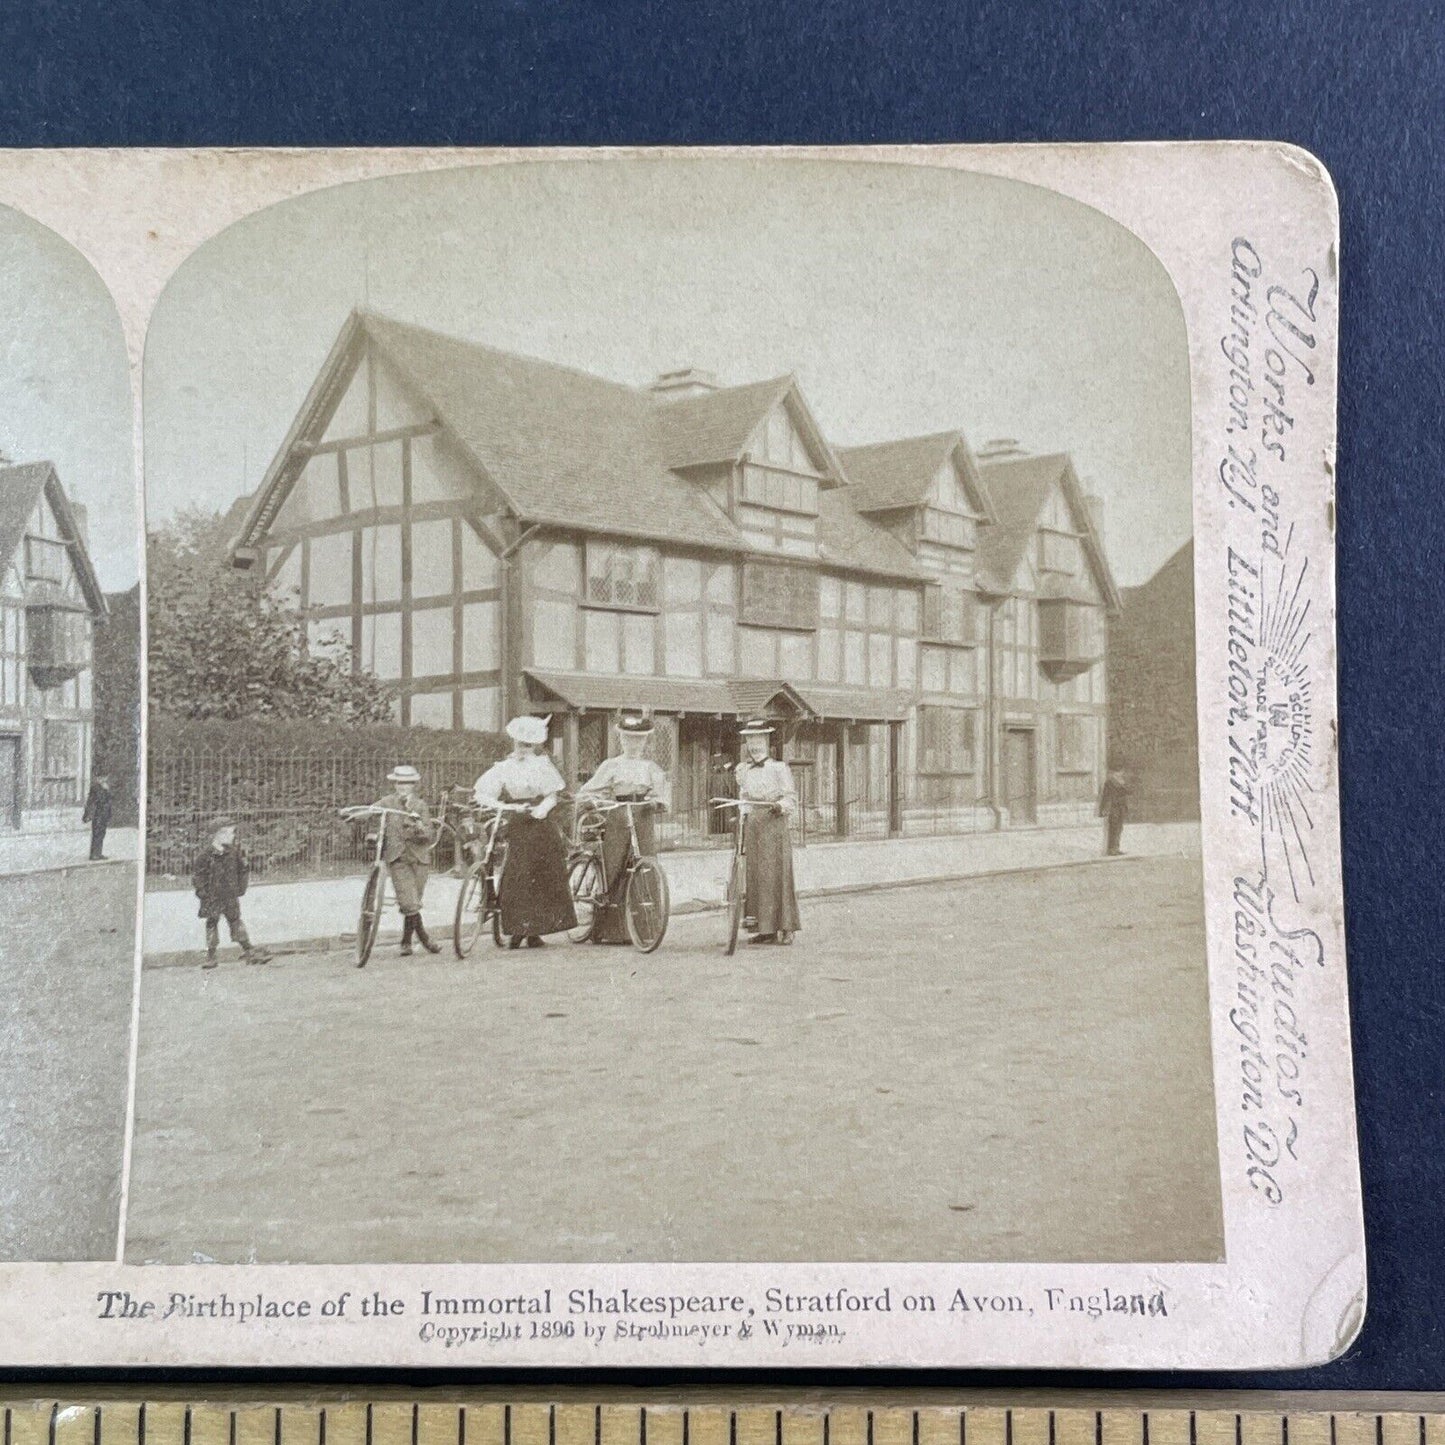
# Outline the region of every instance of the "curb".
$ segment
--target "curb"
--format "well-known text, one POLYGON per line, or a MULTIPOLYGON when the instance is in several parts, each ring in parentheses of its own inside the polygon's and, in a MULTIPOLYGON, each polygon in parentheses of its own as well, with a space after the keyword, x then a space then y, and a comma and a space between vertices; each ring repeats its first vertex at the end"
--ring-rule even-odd
POLYGON ((67 874, 75 870, 89 871, 126 866, 134 867, 139 861, 133 858, 105 858, 98 860, 83 859, 68 863, 50 864, 39 867, 8 871, 0 870, 0 882, 56 874, 67 874))
MULTIPOLYGON (((1189 857, 1187 853, 1125 854, 1118 857, 1102 856, 979 870, 968 874, 944 874, 905 879, 837 885, 798 891, 799 901, 965 882, 980 878, 1053 871, 1148 859, 1189 857)), ((326 935, 280 942, 264 941, 261 945, 275 958, 304 954, 350 950, 354 945, 354 935, 326 935)), ((204 959, 204 949, 142 955, 143 970, 199 965, 204 959)), ((673 918, 721 912, 724 904, 690 900, 675 907, 670 914, 673 918)), ((452 923, 429 927, 429 933, 437 940, 450 940, 454 934, 452 923)), ((400 942, 400 929, 393 929, 379 933, 376 946, 400 942)))

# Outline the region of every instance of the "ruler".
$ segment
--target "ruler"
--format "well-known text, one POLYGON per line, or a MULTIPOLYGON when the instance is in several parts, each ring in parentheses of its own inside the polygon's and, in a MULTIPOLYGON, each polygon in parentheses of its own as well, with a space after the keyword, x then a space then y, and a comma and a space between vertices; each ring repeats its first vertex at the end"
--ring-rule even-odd
POLYGON ((628 1391, 513 1389, 407 1392, 304 1389, 230 1393, 199 1388, 195 1393, 105 1391, 63 1398, 3 1392, 3 1445, 1445 1445, 1445 1394, 1385 1395, 1243 1393, 1006 1392, 754 1390, 628 1391))

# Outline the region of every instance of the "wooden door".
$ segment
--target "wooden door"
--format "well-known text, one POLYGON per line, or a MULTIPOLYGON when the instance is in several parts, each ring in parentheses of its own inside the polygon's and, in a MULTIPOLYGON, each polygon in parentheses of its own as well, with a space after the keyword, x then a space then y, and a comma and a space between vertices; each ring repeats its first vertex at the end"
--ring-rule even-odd
POLYGON ((1004 803, 1008 810, 1011 825, 1032 824, 1036 822, 1035 771, 1035 732, 1030 728, 1005 728, 1003 746, 1004 803))
POLYGON ((0 736, 0 830, 15 830, 20 826, 20 751, 21 739, 15 735, 0 736))

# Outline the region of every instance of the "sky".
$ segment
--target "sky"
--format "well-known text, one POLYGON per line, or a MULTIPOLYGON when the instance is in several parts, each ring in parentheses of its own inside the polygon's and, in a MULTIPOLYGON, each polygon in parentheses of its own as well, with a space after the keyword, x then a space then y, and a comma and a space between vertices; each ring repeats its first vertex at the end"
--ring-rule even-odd
POLYGON ((153 527, 191 503, 219 510, 259 483, 350 309, 363 304, 401 320, 640 385, 677 366, 702 366, 732 384, 794 372, 826 436, 843 446, 958 427, 977 449, 992 438, 1015 438, 1027 451, 1069 451, 1087 490, 1104 498, 1106 543, 1120 584, 1144 582, 1191 534, 1188 358, 1182 309, 1162 266, 1134 235, 1091 208, 1026 183, 936 168, 830 161, 714 157, 703 160, 535 161, 356 182, 274 205, 234 225, 190 256, 163 293, 147 333, 144 389, 147 516, 153 527))
POLYGON ((137 507, 133 442, 133 405, 122 325, 107 287, 83 256, 55 233, 12 208, 0 206, 0 454, 15 462, 52 461, 70 498, 87 509, 91 553, 103 588, 112 592, 128 589, 138 576, 137 507))

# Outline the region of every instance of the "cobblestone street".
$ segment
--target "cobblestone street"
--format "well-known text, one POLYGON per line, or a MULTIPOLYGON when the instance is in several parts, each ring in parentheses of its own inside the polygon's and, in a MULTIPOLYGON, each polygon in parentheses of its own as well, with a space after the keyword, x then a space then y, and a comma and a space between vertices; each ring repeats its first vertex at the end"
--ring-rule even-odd
POLYGON ((360 972, 343 951, 280 958, 268 967, 160 968, 145 971, 128 1249, 131 1261, 758 1260, 1205 1260, 1222 1254, 1198 859, 1128 858, 1107 862, 806 901, 795 947, 744 947, 725 958, 718 914, 679 916, 657 954, 553 942, 543 950, 402 959, 386 947, 360 972))
POLYGON ((132 863, 82 864, 72 868, 0 878, 0 915, 6 932, 0 951, 0 1222, 0 1258, 7 1260, 90 1260, 115 1258, 125 1126, 134 968, 135 867, 132 863))

